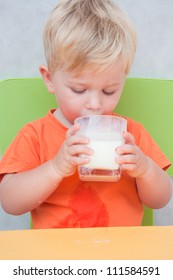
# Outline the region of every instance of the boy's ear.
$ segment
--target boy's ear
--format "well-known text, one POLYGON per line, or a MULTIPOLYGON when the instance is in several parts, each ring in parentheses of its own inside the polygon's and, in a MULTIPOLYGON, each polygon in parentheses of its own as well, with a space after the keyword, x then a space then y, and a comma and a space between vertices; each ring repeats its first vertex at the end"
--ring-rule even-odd
POLYGON ((43 80, 47 88, 50 93, 54 93, 54 87, 52 81, 52 76, 47 67, 48 66, 41 65, 39 68, 39 70, 41 74, 43 80))

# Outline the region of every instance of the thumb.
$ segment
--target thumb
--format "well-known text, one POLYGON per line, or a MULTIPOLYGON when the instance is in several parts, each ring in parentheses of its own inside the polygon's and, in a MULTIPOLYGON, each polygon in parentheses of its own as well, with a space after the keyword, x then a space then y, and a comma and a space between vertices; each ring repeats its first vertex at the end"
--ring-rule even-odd
POLYGON ((135 140, 134 136, 130 133, 126 131, 124 133, 123 131, 123 136, 126 144, 129 144, 134 145, 135 144, 135 140))

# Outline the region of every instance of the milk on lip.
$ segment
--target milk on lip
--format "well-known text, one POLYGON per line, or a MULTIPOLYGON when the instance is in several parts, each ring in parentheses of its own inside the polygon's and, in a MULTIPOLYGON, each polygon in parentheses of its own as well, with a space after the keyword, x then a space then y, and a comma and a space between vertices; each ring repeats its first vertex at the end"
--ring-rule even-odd
POLYGON ((124 143, 124 139, 120 133, 114 133, 116 132, 112 133, 93 133, 89 135, 90 134, 85 135, 90 139, 88 146, 93 149, 93 153, 90 157, 90 161, 89 163, 84 165, 86 168, 93 169, 115 170, 119 169, 119 164, 116 163, 116 158, 117 154, 116 152, 116 148, 124 143))

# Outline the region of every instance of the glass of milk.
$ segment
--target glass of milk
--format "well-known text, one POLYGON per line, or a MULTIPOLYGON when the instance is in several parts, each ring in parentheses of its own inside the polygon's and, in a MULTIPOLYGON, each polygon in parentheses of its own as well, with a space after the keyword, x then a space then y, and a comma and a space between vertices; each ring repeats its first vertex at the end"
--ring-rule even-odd
POLYGON ((126 119, 120 117, 108 115, 92 115, 90 116, 86 116, 80 117, 75 120, 75 123, 78 123, 80 125, 80 129, 77 133, 88 137, 90 140, 88 146, 93 149, 94 153, 90 156, 90 160, 88 164, 78 166, 78 171, 80 179, 84 181, 110 181, 114 182, 118 181, 121 177, 121 169, 120 165, 116 163, 116 148, 124 143, 123 132, 127 130, 127 123, 126 119))

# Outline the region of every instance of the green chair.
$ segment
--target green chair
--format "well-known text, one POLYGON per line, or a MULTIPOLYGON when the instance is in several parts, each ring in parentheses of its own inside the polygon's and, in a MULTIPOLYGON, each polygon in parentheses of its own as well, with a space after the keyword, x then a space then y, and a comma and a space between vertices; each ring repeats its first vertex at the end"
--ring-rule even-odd
MULTIPOLYGON (((171 129, 173 112, 172 108, 173 102, 173 81, 169 81, 152 79, 128 78, 120 101, 115 111, 116 112, 122 115, 128 116, 142 123, 150 133, 168 157, 169 159, 173 161, 173 153, 172 149, 173 137, 173 132, 171 129)), ((0 155, 2 155, 17 133, 18 130, 26 123, 45 115, 50 108, 56 107, 55 97, 48 92, 41 78, 22 78, 20 79, 9 79, 0 82, 0 155)), ((153 225, 153 210, 145 207, 144 216, 142 225, 153 225)), ((173 168, 171 167, 167 172, 172 175, 173 168)))
POLYGON ((56 106, 54 95, 51 95, 47 90, 41 78, 21 78, 19 79, 11 79, 5 80, 0 82, 0 155, 2 155, 17 133, 20 128, 25 124, 38 118, 44 116, 48 112, 49 108, 52 108, 56 106))
MULTIPOLYGON (((117 113, 133 118, 133 119, 142 123, 152 136, 159 145, 168 158, 173 162, 173 131, 172 127, 173 111, 172 107, 173 105, 173 81, 171 80, 148 79, 138 78, 128 78, 126 82, 124 90, 119 103, 115 110, 117 113)), ((153 210, 145 207, 144 216, 143 220, 142 225, 153 225, 153 210)), ((173 166, 167 170, 169 175, 173 175, 173 166)))
MULTIPOLYGON (((172 127, 173 113, 173 80, 148 79, 140 78, 128 78, 125 85, 122 96, 118 105, 115 110, 116 112, 130 117, 142 123, 152 136, 170 160, 173 162, 173 131, 172 127)), ((169 175, 173 175, 173 166, 169 168, 168 173, 169 175)))

